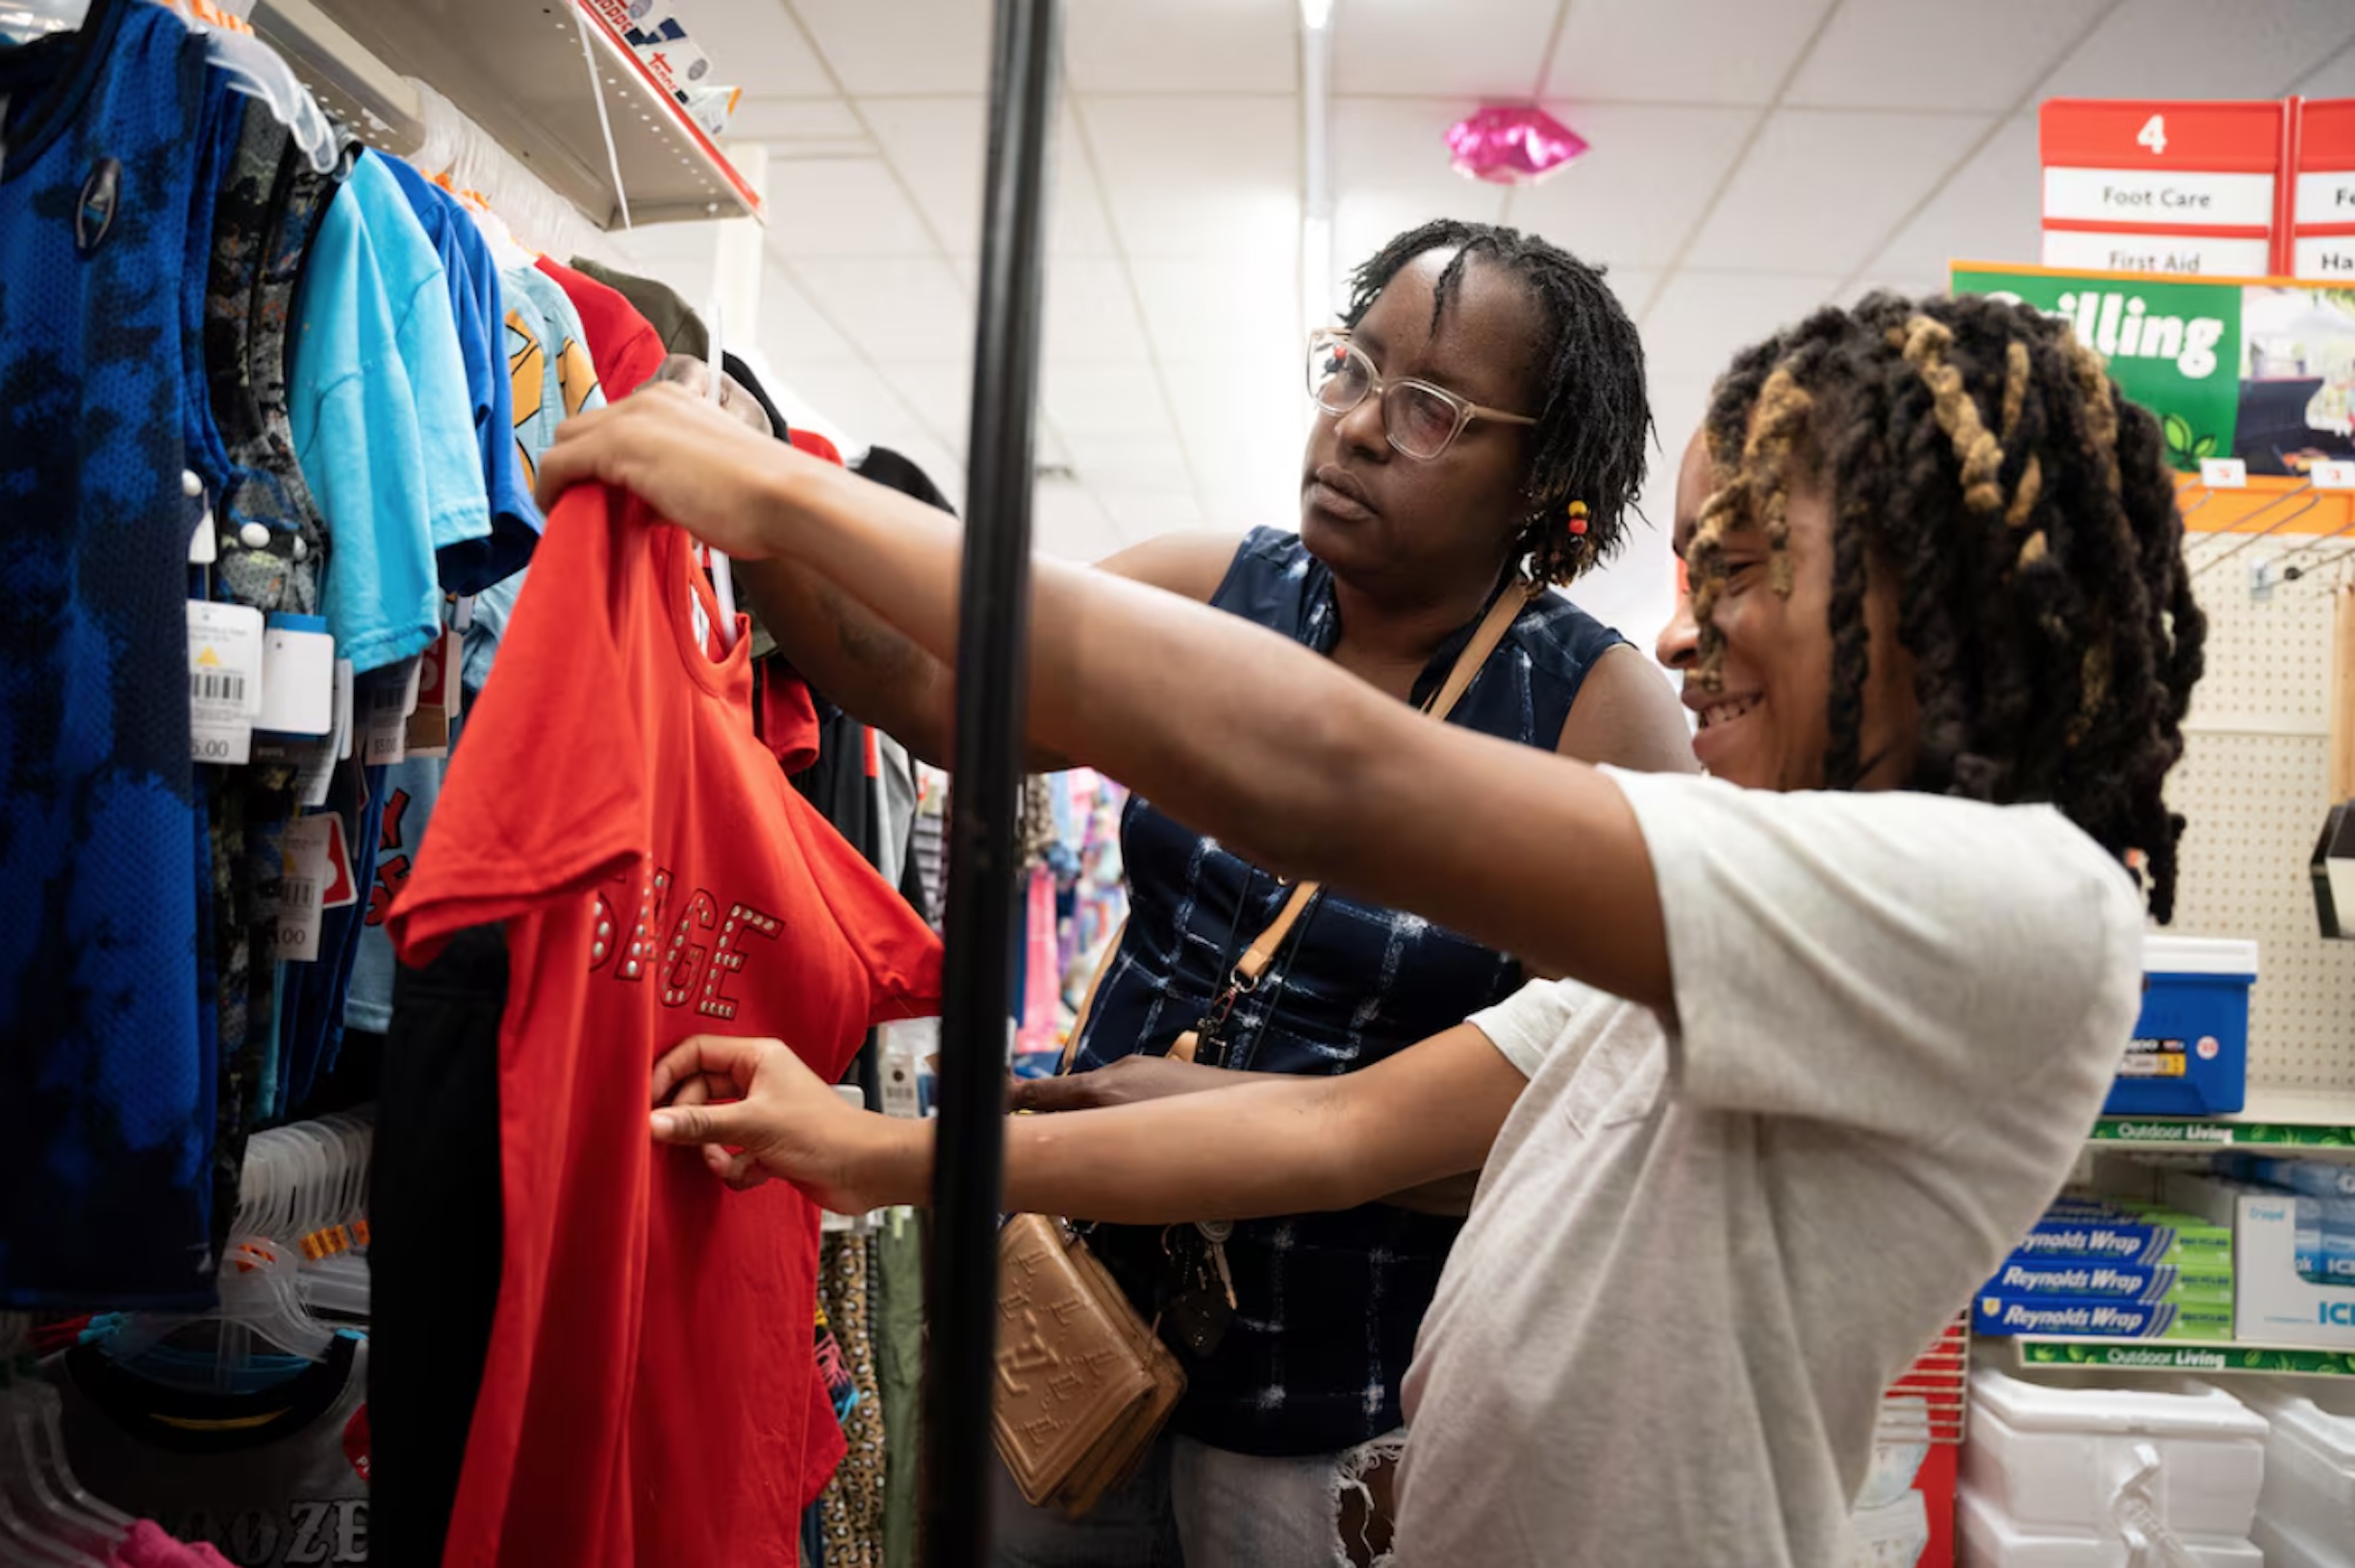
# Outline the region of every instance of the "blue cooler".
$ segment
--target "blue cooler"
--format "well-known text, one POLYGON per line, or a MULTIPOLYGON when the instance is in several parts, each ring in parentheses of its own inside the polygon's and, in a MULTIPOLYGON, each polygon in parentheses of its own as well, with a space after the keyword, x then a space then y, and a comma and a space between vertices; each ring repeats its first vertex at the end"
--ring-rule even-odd
POLYGON ((2241 1110, 2245 1097, 2249 993, 2258 974, 2258 945, 2251 941, 2154 936, 2144 938, 2144 997, 2133 1042, 2104 1108, 2104 1115, 2203 1117, 2241 1110))

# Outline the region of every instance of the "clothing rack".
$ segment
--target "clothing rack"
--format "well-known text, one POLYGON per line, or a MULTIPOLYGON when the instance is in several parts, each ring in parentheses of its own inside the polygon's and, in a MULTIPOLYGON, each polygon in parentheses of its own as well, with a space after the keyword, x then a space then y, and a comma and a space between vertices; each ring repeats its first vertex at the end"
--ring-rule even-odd
POLYGON ((940 1103, 926 1313, 931 1328, 924 1372, 924 1559, 935 1568, 978 1568, 989 1556, 990 1432, 998 1308, 997 1225, 1001 1191, 1003 1083, 1020 847, 1033 440, 1037 400, 1048 148, 1055 110, 1060 0, 998 0, 957 664, 954 770, 943 992, 940 1103))

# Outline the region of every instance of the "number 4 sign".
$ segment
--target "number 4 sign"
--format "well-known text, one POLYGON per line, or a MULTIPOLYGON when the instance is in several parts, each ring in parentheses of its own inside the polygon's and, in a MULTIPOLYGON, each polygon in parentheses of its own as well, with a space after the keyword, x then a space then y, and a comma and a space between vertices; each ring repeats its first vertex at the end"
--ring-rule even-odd
POLYGON ((2060 267, 2196 277, 2260 277, 2270 272, 2287 111, 2285 104, 2051 100, 2040 109, 2044 265, 2060 267))

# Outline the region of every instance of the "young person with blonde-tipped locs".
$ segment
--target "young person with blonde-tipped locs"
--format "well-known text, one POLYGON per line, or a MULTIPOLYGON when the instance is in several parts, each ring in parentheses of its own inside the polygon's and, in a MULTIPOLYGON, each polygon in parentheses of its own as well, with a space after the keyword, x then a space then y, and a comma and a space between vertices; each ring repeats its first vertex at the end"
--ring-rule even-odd
MULTIPOLYGON (((1695 589, 1659 650, 1684 676, 1708 780, 1603 770, 1431 722, 1273 636, 1162 594, 1042 561, 1034 573, 1029 716, 1034 739, 1151 791, 1169 811, 1292 875, 1314 875, 1464 929, 1558 975, 1357 1074, 1233 1087, 1010 1123, 1006 1194, 1012 1206, 1144 1224, 1334 1206, 1485 1166, 1408 1374, 1394 1557, 1407 1568, 1541 1564, 1819 1567, 1845 1560, 1845 1513, 1867 1466, 1879 1396, 2060 1188, 2118 1064, 2138 1004, 2143 906, 2167 908, 2180 826, 2161 801, 2203 641, 2155 428, 2061 326, 2015 306, 1880 297, 1813 317, 1737 361, 1682 470, 1677 525, 1695 589)), ((689 398, 658 391, 569 425, 541 481, 620 483, 736 554, 790 556, 943 657, 955 640, 957 537, 916 506, 749 439, 689 398)), ((699 1036, 655 1067, 653 1130, 738 1185, 782 1176, 843 1210, 923 1199, 933 1154, 927 1126, 846 1111, 779 1042, 699 1036)))

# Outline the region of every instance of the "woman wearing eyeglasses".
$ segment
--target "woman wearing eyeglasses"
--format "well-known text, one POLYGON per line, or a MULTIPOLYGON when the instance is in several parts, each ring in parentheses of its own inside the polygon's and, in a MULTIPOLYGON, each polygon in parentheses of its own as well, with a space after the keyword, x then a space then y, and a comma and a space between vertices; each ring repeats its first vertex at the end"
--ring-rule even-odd
MULTIPOLYGON (((1441 221, 1401 236, 1358 270, 1345 329, 1318 336, 1305 356, 1309 391, 1321 407, 1304 457, 1298 531, 1167 536, 1110 558, 1099 569, 1189 596, 1279 632, 1402 701, 1429 702, 1500 599, 1522 606, 1453 707, 1451 722, 1584 760, 1656 771, 1693 768, 1686 727, 1668 687, 1634 647, 1546 587, 1567 584, 1619 544, 1652 441, 1640 340, 1599 272, 1543 240, 1485 225, 1441 221)), ((1326 1568, 1333 1559, 1330 1494, 1355 1451, 1400 1429, 1400 1385, 1468 1197, 1469 1185, 1350 1211, 1238 1224, 1222 1243, 1233 1307, 1203 1293, 1219 1263, 1200 1231, 1103 1227, 1093 1243, 1149 1319, 1188 1291, 1201 1311, 1168 1324, 1189 1376, 1187 1397, 1144 1474, 1079 1522, 1024 1505, 1008 1481, 1000 1490, 998 1560, 1014 1568, 1114 1564, 1326 1568)), ((1036 1108, 1080 1107, 1174 1092, 1215 1075, 1332 1075, 1361 1069, 1514 994, 1525 976, 1515 958, 1400 912, 1321 892, 1271 941, 1290 892, 1278 878, 1137 798, 1123 824, 1132 913, 1097 990, 1074 1066, 1036 1108), (1248 950, 1273 948, 1255 982, 1220 1006, 1248 950)), ((763 560, 739 565, 739 579, 797 667, 830 698, 934 762, 946 761, 953 679, 943 665, 799 565, 763 560)), ((1512 823, 1496 823, 1495 853, 1513 855, 1512 823)), ((1062 767, 1059 757, 1033 753, 1034 771, 1062 767)))

